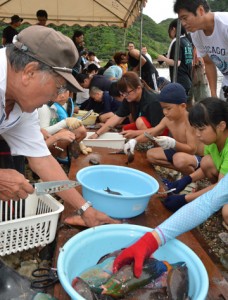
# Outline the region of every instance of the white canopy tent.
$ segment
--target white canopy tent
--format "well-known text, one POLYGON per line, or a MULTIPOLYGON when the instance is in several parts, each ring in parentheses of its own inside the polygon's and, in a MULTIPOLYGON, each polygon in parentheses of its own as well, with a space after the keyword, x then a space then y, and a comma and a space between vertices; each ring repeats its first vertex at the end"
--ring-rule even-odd
POLYGON ((48 14, 48 20, 47 24, 64 25, 62 24, 71 25, 77 24, 81 26, 89 25, 94 26, 103 25, 108 26, 115 25, 121 27, 129 27, 135 20, 138 15, 139 17, 141 5, 146 3, 146 0, 38 0, 0 0, 0 21, 7 23, 10 23, 12 15, 17 14, 26 22, 30 24, 36 24, 37 22, 36 14, 37 10, 42 9, 46 10, 48 14))

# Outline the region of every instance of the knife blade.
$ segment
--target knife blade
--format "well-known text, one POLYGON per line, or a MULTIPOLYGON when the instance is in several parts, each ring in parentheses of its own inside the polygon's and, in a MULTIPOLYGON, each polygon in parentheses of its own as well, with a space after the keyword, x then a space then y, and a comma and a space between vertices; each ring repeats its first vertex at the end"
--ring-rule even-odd
POLYGON ((148 132, 144 132, 144 136, 146 137, 153 142, 155 142, 154 137, 150 134, 148 132))
POLYGON ((92 109, 86 113, 82 116, 80 120, 83 121, 87 119, 93 112, 93 109, 92 109))
POLYGON ((62 191, 75 187, 80 185, 80 183, 76 181, 68 180, 61 180, 59 181, 54 181, 44 182, 34 183, 33 186, 35 190, 36 195, 40 195, 56 193, 62 191))
POLYGON ((117 151, 113 151, 107 153, 109 154, 125 154, 124 150, 121 150, 117 151))

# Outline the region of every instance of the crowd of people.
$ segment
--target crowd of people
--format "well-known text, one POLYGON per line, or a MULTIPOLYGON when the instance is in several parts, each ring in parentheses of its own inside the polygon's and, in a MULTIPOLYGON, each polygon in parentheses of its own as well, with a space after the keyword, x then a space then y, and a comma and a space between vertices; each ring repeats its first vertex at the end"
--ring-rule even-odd
MULTIPOLYGON (((105 67, 101 67, 101 63, 94 52, 86 50, 83 31, 75 31, 71 39, 45 25, 49 15, 42 10, 37 12, 38 24, 25 29, 18 33, 16 29, 23 20, 18 16, 13 16, 10 26, 3 35, 4 48, 0 50, 0 97, 1 101, 0 118, 1 149, 8 144, 12 158, 10 165, 0 168, 0 199, 4 200, 24 198, 34 190, 32 186, 15 166, 13 159, 26 157, 31 168, 43 181, 67 179, 66 175, 58 162, 50 153, 51 147, 63 147, 77 141, 86 152, 82 142, 86 134, 86 129, 78 119, 73 117, 75 105, 85 110, 93 110, 99 114, 98 121, 101 125, 90 138, 97 139, 111 128, 121 124, 122 128, 121 134, 127 139, 124 149, 124 153, 135 152, 137 143, 148 141, 145 132, 151 136, 155 147, 147 151, 147 158, 149 163, 176 170, 181 173, 182 178, 174 182, 166 181, 167 189, 176 189, 163 200, 165 207, 175 213, 168 219, 151 232, 146 234, 135 243, 121 252, 114 262, 114 271, 133 260, 135 277, 140 277, 143 263, 157 248, 178 235, 193 228, 204 221, 217 210, 222 209, 224 227, 228 228, 228 192, 226 184, 228 180, 227 169, 228 105, 222 88, 219 96, 216 91, 217 77, 216 67, 223 73, 222 87, 228 86, 228 66, 227 62, 228 42, 228 13, 211 12, 207 0, 175 0, 174 9, 181 23, 180 47, 176 83, 174 79, 175 50, 178 20, 173 20, 168 27, 168 32, 171 42, 166 55, 160 54, 155 58, 161 63, 166 63, 170 71, 170 81, 160 77, 145 46, 139 51, 133 42, 128 43, 127 51, 115 52, 105 67), (196 103, 189 109, 187 105, 191 94, 193 56, 194 50, 202 58, 210 89, 210 97, 203 99, 195 99, 196 103), (212 183, 209 187, 189 194, 180 194, 188 184, 207 177, 212 183), (7 36, 12 36, 10 41, 7 36)), ((58 193, 62 199, 70 203, 78 211, 85 225, 89 227, 106 223, 120 223, 96 210, 74 189, 58 193)))

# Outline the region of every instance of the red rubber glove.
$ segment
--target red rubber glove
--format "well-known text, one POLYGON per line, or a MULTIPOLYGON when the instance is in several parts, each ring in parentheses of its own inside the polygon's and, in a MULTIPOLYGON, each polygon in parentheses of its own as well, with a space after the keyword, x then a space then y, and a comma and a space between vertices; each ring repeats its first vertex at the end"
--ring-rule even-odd
POLYGON ((115 260, 113 266, 113 272, 116 273, 121 267, 134 261, 134 273, 135 277, 139 278, 142 272, 143 264, 145 260, 151 256, 151 254, 157 250, 159 246, 157 241, 155 237, 149 232, 148 232, 141 238, 135 243, 129 247, 123 250, 120 254, 115 260))

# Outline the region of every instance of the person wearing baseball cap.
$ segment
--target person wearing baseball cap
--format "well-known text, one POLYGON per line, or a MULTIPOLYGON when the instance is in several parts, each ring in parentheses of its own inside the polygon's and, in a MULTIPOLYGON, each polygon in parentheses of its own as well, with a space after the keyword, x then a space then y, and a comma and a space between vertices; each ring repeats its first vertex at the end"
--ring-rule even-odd
MULTIPOLYGON (((9 146, 12 155, 26 155, 30 168, 44 181, 69 180, 62 168, 50 153, 44 140, 40 129, 37 108, 51 100, 53 100, 67 89, 74 91, 82 89, 72 74, 72 68, 75 64, 78 58, 78 53, 71 39, 58 32, 53 29, 42 26, 34 25, 23 30, 13 39, 13 43, 0 50, 0 134, 9 146)), ((82 223, 89 227, 106 223, 119 223, 103 213, 94 209, 91 203, 85 201, 81 195, 73 188, 57 193, 61 198, 71 204, 80 216, 82 223)), ((33 187, 24 176, 15 170, 11 169, 0 169, 0 199, 4 200, 24 198, 35 191, 33 187)), ((82 124, 75 118, 75 122, 72 122, 69 129, 74 129, 82 124)))
POLYGON ((22 23, 23 22, 23 18, 21 18, 17 15, 13 15, 11 18, 11 24, 14 24, 19 22, 22 23))
POLYGON ((163 87, 164 87, 171 82, 164 77, 158 77, 157 80, 157 86, 159 91, 161 91, 163 87))
MULTIPOLYGON (((184 87, 178 83, 169 83, 163 87, 159 95, 159 101, 163 110, 164 117, 158 125, 145 131, 152 136, 151 138, 157 147, 155 147, 147 151, 147 158, 150 163, 179 171, 185 174, 189 174, 199 167, 202 153, 202 145, 196 137, 195 130, 190 124, 188 118, 188 112, 186 108, 187 96, 184 87), (169 136, 164 135, 165 128, 168 129, 169 136)), ((149 140, 143 134, 135 138, 136 142, 144 142, 149 140)))
POLYGON ((5 28, 4 29, 2 35, 2 45, 5 46, 8 44, 12 43, 13 37, 18 34, 18 31, 15 29, 18 28, 20 26, 23 21, 24 20, 17 15, 13 15, 11 18, 11 22, 10 25, 5 28))

